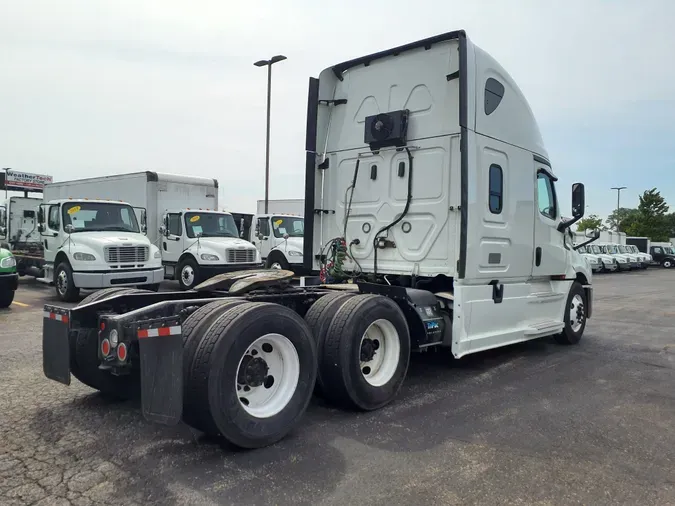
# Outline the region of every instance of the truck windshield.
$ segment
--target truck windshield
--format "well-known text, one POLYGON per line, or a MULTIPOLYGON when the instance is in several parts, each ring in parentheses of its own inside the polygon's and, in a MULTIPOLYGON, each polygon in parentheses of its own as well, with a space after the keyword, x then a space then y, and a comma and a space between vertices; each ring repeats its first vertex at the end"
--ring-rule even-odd
POLYGON ((597 254, 602 254, 602 251, 600 247, 596 245, 591 245, 593 246, 590 246, 592 253, 597 254))
POLYGON ((280 238, 287 234, 291 237, 304 237, 304 218, 299 217, 279 216, 273 216, 271 220, 275 237, 280 238))
POLYGON ((578 252, 583 254, 588 252, 585 246, 582 246, 577 249, 578 252))
POLYGON ((191 212, 185 214, 185 225, 188 238, 196 238, 198 233, 201 233, 202 237, 240 237, 233 217, 229 214, 207 213, 201 213, 191 212))
POLYGON ((69 224, 73 226, 74 232, 91 231, 119 231, 136 233, 140 232, 135 213, 131 206, 124 204, 80 201, 81 202, 69 202, 63 205, 63 221, 64 227, 69 224))
POLYGON ((618 248, 614 245, 605 245, 604 247, 608 254, 615 254, 619 253, 618 248))
POLYGON ((629 253, 628 248, 627 250, 626 246, 620 245, 619 247, 618 245, 619 252, 624 254, 629 253))

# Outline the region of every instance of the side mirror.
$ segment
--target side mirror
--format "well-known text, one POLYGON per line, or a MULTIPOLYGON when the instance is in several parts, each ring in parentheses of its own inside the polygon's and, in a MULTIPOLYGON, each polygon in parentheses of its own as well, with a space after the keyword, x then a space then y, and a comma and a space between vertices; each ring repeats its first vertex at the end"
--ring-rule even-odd
POLYGON ((574 183, 572 187, 572 213, 574 218, 578 220, 584 216, 585 208, 585 189, 583 183, 574 183))
POLYGON ((43 225, 43 224, 39 223, 37 229, 39 233, 43 233, 45 229, 43 225))
POLYGON ((167 234, 167 230, 165 226, 164 225, 160 225, 159 229, 159 233, 162 235, 166 236, 167 234))
POLYGON ((201 238, 203 235, 203 233, 201 232, 197 232, 196 235, 197 238, 201 238))
POLYGON ((69 225, 65 225, 64 229, 66 233, 71 234, 74 230, 74 228, 72 224, 67 224, 69 225))
POLYGON ((38 222, 40 223, 44 223, 44 211, 42 207, 40 207, 38 211, 38 222))
POLYGON ((6 236, 7 230, 5 226, 0 226, 0 236, 2 236, 4 238, 6 236))
POLYGON ((284 240, 288 240, 289 236, 290 237, 288 233, 285 233, 283 236, 284 240))

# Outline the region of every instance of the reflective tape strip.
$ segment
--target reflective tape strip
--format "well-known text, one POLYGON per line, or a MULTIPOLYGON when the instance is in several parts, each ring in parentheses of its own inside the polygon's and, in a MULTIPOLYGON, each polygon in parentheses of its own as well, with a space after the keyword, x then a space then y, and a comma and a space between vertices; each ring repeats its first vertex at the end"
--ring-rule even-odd
POLYGON ((181 326, 173 326, 171 327, 165 327, 150 329, 146 329, 138 330, 138 335, 137 333, 139 339, 151 337, 156 337, 174 335, 181 333, 181 326))
POLYGON ((50 312, 43 312, 43 316, 45 319, 49 319, 53 320, 60 321, 67 324, 68 322, 68 316, 50 312))

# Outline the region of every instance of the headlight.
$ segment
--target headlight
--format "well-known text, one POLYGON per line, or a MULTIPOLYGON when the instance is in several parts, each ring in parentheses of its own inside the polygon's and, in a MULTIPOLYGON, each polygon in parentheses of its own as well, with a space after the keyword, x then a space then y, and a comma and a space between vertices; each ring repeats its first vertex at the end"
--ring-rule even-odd
POLYGON ((75 252, 73 256, 75 260, 80 261, 95 261, 96 259, 94 255, 87 253, 79 252, 75 252))
POLYGON ((204 253, 205 254, 201 254, 201 259, 207 261, 218 261, 219 259, 220 258, 216 255, 204 253))
POLYGON ((3 258, 0 262, 0 267, 4 268, 8 268, 15 267, 16 265, 16 260, 14 256, 10 256, 3 258))
POLYGON ((161 257, 161 253, 158 249, 156 252, 155 250, 154 257, 156 259, 160 259, 161 257))
POLYGON ((290 256, 302 256, 303 253, 298 251, 294 251, 292 250, 287 252, 289 255, 290 256))

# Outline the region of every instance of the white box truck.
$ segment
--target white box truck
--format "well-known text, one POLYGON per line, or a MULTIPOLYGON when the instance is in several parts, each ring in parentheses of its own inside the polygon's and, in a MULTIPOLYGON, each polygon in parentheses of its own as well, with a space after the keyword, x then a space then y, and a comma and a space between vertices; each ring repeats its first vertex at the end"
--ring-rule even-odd
POLYGON ((141 172, 78 180, 48 185, 45 191, 45 198, 62 197, 73 195, 102 199, 122 199, 136 208, 139 220, 145 225, 147 236, 151 243, 159 249, 165 272, 160 279, 177 279, 182 289, 190 289, 202 281, 219 273, 262 266, 259 254, 254 246, 247 241, 238 237, 238 232, 231 213, 218 211, 218 183, 216 179, 143 171, 141 172))
POLYGON ((75 309, 46 304, 43 337, 43 370, 47 377, 69 385, 72 373, 100 390, 126 396, 140 388, 143 416, 158 423, 175 424, 182 420, 206 434, 218 435, 237 446, 255 449, 278 441, 298 424, 317 386, 328 401, 355 410, 376 410, 394 401, 406 376, 411 353, 446 346, 455 358, 514 343, 550 336, 565 346, 579 343, 592 312, 592 272, 566 230, 585 213, 584 188, 579 182, 572 186, 572 219, 563 219, 557 197, 556 178, 531 110, 511 76, 488 54, 473 44, 463 31, 454 31, 331 66, 310 82, 307 119, 305 201, 304 265, 315 274, 299 286, 290 285, 291 272, 273 269, 219 275, 193 291, 155 294, 101 291, 75 309))
POLYGON ((43 247, 42 238, 38 229, 38 212, 43 199, 36 197, 26 197, 12 196, 0 201, 0 245, 12 251, 17 264, 17 271, 20 276, 31 274, 35 276, 40 276, 43 263, 43 247))
POLYGON ((253 225, 250 229, 249 241, 258 248, 266 268, 290 270, 299 273, 303 271, 304 208, 305 204, 304 199, 286 199, 282 200, 268 200, 267 211, 265 214, 265 201, 260 199, 257 203, 257 212, 253 217, 253 225))

